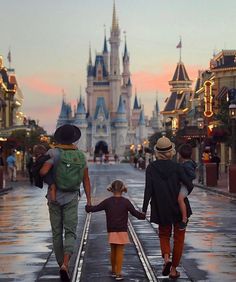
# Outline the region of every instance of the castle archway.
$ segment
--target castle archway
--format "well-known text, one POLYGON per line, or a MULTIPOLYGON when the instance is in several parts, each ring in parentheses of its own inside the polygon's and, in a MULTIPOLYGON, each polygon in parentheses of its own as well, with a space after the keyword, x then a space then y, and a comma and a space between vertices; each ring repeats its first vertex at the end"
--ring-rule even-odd
POLYGON ((98 143, 96 144, 94 153, 96 156, 100 156, 102 154, 108 154, 108 146, 106 142, 104 141, 98 141, 100 142, 96 142, 98 143))

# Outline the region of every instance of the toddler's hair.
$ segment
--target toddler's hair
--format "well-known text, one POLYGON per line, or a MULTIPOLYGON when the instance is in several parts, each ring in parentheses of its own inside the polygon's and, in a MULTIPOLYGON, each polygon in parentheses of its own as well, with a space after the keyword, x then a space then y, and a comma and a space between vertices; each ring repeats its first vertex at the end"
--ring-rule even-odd
POLYGON ((124 183, 120 180, 115 180, 108 186, 107 190, 111 192, 125 192, 125 193, 127 192, 127 188, 124 183))
POLYGON ((185 159, 190 159, 192 154, 192 146, 189 144, 182 144, 179 148, 179 150, 178 150, 181 157, 185 159))
POLYGON ((46 147, 44 145, 38 144, 40 145, 35 145, 33 148, 33 153, 36 158, 40 156, 40 155, 44 155, 47 151, 46 147))

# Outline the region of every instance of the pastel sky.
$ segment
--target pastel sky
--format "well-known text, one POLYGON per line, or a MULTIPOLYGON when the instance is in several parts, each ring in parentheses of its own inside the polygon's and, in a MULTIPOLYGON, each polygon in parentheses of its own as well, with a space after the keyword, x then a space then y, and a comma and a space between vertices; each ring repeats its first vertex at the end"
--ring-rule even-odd
MULTIPOLYGON (((102 51, 104 35, 104 25, 106 25, 106 34, 109 39, 112 16, 113 0, 10 0, 1 2, 1 11, 0 24, 1 28, 0 53, 5 59, 5 65, 8 66, 7 55, 10 46, 12 57, 12 65, 15 69, 19 85, 24 93, 24 111, 26 116, 36 119, 50 134, 54 131, 62 100, 62 88, 66 94, 66 99, 74 104, 79 96, 81 85, 83 94, 85 97, 86 77, 86 68, 88 60, 89 41, 91 44, 93 60, 96 52, 102 51)), ((123 53, 124 37, 122 32, 126 30, 128 50, 130 55, 133 90, 137 87, 137 92, 145 108, 145 114, 151 116, 152 110, 158 90, 160 107, 163 110, 164 101, 169 94, 168 81, 172 79, 179 57, 179 49, 175 49, 182 35, 182 58, 191 79, 195 80, 199 69, 207 68, 213 53, 225 49, 236 49, 236 38, 235 34, 236 20, 236 0, 116 0, 116 9, 122 34, 121 41, 121 54, 123 53)))

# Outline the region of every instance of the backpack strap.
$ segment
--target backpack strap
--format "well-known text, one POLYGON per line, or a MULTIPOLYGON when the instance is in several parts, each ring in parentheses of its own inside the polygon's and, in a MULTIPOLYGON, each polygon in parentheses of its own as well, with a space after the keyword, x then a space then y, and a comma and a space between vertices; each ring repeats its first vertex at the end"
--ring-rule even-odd
POLYGON ((58 145, 56 145, 55 148, 66 150, 77 150, 78 148, 73 144, 66 145, 60 144, 58 145))

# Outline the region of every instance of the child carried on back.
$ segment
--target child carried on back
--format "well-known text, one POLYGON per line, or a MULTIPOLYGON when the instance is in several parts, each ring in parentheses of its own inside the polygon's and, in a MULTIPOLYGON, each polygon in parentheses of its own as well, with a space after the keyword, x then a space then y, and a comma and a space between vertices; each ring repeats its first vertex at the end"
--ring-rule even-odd
POLYGON ((55 182, 53 176, 53 171, 51 170, 43 177, 40 176, 40 170, 45 162, 50 159, 50 155, 46 154, 47 150, 45 146, 40 144, 39 145, 35 145, 33 149, 33 154, 35 158, 35 161, 33 165, 32 172, 34 177, 35 185, 36 186, 40 188, 43 188, 43 182, 44 182, 49 185, 48 186, 50 198, 50 201, 55 202, 56 200, 56 187, 55 182))
MULTIPOLYGON (((195 171, 197 166, 195 162, 191 159, 192 152, 192 148, 190 144, 182 144, 179 148, 178 153, 179 151, 180 158, 180 162, 186 174, 190 179, 192 182, 196 177, 195 171)), ((182 220, 179 224, 179 230, 184 230, 186 227, 188 222, 187 215, 187 210, 185 202, 185 198, 187 197, 189 193, 187 189, 184 185, 181 185, 181 187, 178 198, 178 202, 181 212, 182 216, 182 220)))

